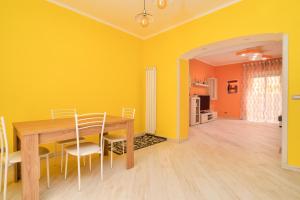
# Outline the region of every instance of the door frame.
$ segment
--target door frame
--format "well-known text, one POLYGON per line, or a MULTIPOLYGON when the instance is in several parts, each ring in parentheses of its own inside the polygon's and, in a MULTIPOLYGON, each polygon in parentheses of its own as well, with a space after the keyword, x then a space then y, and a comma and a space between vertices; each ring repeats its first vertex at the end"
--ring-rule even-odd
MULTIPOLYGON (((281 142, 281 149, 282 147, 281 156, 281 167, 286 169, 293 170, 299 170, 299 169, 288 164, 288 71, 288 48, 289 44, 288 35, 289 34, 281 33, 282 37, 282 124, 281 135, 282 133, 281 142)), ((177 139, 176 139, 179 143, 185 140, 180 137, 180 122, 181 118, 180 111, 180 99, 181 95, 180 87, 182 83, 180 81, 181 69, 180 60, 182 59, 187 60, 192 58, 193 53, 194 49, 182 55, 177 59, 177 119, 176 117, 177 122, 176 133, 177 139)), ((208 45, 204 45, 197 48, 196 49, 203 48, 208 45)), ((188 85, 190 86, 190 76, 189 81, 188 85)), ((223 41, 219 41, 215 43, 222 42, 223 41)), ((277 33, 270 33, 273 34, 279 34, 277 33)), ((239 38, 244 38, 243 36, 239 38)), ((185 108, 188 109, 190 108, 185 108)))

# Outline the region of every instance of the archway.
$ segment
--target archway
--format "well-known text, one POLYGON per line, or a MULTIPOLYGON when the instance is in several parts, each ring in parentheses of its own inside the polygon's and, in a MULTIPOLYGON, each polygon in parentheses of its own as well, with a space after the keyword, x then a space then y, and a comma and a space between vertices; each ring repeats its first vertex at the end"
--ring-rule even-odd
POLYGON ((178 83, 177 87, 178 91, 177 98, 177 138, 178 142, 182 142, 188 139, 189 135, 189 88, 190 84, 189 73, 189 60, 197 55, 210 51, 216 50, 216 45, 219 48, 227 48, 232 45, 249 43, 249 41, 254 42, 264 41, 271 40, 276 40, 280 39, 282 43, 282 109, 282 130, 281 145, 282 149, 281 156, 281 163, 283 168, 289 168, 287 163, 288 157, 288 145, 287 141, 288 135, 288 73, 288 37, 286 34, 278 33, 272 33, 268 34, 264 34, 248 36, 244 36, 237 38, 229 39, 224 41, 220 41, 193 49, 185 53, 178 58, 178 83))

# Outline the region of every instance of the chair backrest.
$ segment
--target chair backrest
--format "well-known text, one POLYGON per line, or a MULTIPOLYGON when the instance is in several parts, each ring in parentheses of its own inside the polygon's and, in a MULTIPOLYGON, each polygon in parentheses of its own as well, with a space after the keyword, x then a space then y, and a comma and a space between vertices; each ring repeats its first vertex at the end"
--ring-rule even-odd
POLYGON ((135 108, 122 108, 122 118, 127 118, 134 119, 135 117, 135 108))
POLYGON ((2 166, 3 161, 3 157, 5 153, 5 158, 7 162, 8 158, 8 152, 9 150, 7 137, 6 128, 4 118, 2 115, 0 118, 1 123, 0 121, 0 147, 1 153, 0 160, 1 158, 0 162, 2 163, 0 163, 2 166))
POLYGON ((80 148, 80 139, 79 141, 80 136, 80 132, 85 129, 96 127, 99 127, 100 129, 99 133, 100 135, 100 147, 102 151, 103 149, 103 144, 104 146, 103 139, 103 134, 105 126, 106 116, 106 112, 102 113, 90 113, 78 115, 79 114, 75 113, 75 121, 76 131, 77 149, 78 154, 79 156, 80 148))
POLYGON ((63 118, 67 118, 74 117, 75 113, 76 113, 76 109, 72 108, 74 109, 51 109, 51 118, 54 119, 63 118))

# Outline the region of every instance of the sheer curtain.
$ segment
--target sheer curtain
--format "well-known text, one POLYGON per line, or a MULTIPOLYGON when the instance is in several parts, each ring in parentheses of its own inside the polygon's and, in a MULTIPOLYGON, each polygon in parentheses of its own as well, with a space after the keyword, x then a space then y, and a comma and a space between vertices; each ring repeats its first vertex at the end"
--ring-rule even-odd
POLYGON ((281 78, 282 64, 281 59, 271 59, 273 60, 255 62, 244 64, 244 77, 243 86, 244 88, 242 106, 242 118, 249 121, 260 122, 269 122, 273 123, 278 121, 278 117, 282 112, 282 99, 281 82, 281 78))

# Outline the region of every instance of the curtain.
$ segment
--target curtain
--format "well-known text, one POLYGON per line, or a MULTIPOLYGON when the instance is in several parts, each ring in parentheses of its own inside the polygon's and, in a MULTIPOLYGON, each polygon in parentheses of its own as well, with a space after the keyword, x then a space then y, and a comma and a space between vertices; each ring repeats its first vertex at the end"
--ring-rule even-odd
POLYGON ((244 69, 243 88, 242 112, 242 118, 249 121, 260 122, 269 122, 273 123, 278 121, 278 116, 282 114, 282 101, 281 80, 282 64, 281 59, 270 59, 272 60, 248 63, 243 65, 244 69))

